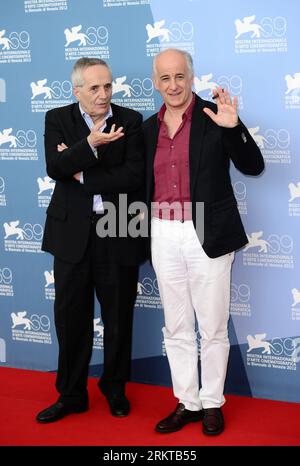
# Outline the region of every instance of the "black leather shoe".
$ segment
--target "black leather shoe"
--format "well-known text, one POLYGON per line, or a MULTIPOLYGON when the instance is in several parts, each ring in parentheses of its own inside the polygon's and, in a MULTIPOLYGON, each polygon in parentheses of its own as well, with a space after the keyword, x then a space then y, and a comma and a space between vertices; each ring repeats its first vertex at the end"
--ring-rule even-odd
POLYGON ((87 411, 88 407, 88 404, 76 405, 67 405, 59 401, 42 411, 37 415, 36 420, 41 423, 47 423, 54 422, 61 419, 67 415, 73 413, 81 413, 87 411))
POLYGON ((204 409, 203 424, 203 433, 207 435, 217 435, 223 432, 224 428, 224 420, 221 409, 219 408, 207 408, 209 409, 204 409))
POLYGON ((167 417, 161 421, 156 425, 155 430, 160 433, 169 433, 177 431, 183 428, 187 424, 191 422, 196 422, 201 421, 202 417, 202 410, 196 411, 192 411, 185 409, 185 407, 182 403, 178 403, 178 404, 174 412, 173 412, 167 417))
POLYGON ((112 394, 106 396, 110 409, 111 414, 118 417, 123 417, 128 415, 130 411, 130 404, 128 400, 125 395, 117 394, 112 394))

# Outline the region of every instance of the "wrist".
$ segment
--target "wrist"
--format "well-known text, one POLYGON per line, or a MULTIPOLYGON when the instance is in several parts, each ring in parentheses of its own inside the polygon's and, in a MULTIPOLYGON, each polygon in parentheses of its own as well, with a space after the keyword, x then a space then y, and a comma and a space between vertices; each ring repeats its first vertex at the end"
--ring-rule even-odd
POLYGON ((240 126, 240 123, 238 119, 237 122, 232 124, 233 125, 228 126, 224 126, 224 128, 229 129, 229 130, 232 129, 236 128, 240 126))
POLYGON ((90 148, 94 148, 93 142, 90 134, 87 138, 87 140, 88 144, 92 147, 90 148))
POLYGON ((96 158, 98 158, 97 153, 97 147, 94 146, 90 141, 90 140, 91 139, 89 135, 87 138, 87 141, 96 158))

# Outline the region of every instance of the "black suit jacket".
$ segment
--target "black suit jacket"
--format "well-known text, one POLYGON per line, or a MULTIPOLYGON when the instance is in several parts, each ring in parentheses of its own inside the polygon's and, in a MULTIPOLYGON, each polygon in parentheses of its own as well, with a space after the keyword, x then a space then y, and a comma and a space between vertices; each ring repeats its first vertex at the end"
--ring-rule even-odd
MULTIPOLYGON (((87 247, 91 225, 91 217, 93 206, 93 194, 101 194, 103 201, 113 202, 118 212, 119 198, 119 193, 128 194, 128 205, 133 201, 140 200, 140 194, 144 181, 144 160, 141 129, 142 117, 138 112, 111 104, 113 116, 107 120, 107 126, 105 131, 109 131, 114 122, 116 127, 123 126, 125 135, 121 139, 98 148, 98 160, 95 156, 87 141, 90 131, 80 112, 78 103, 47 111, 45 121, 45 149, 47 172, 49 176, 57 182, 48 208, 43 240, 42 249, 69 263, 78 263, 82 258, 87 247), (72 178, 74 174, 83 171, 84 185, 72 178), (59 143, 65 143, 69 148, 61 152, 56 151, 59 143)), ((137 264, 144 260, 145 250, 144 243, 141 238, 117 238, 109 239, 110 255, 120 263, 131 265, 137 264)))
MULTIPOLYGON (((204 241, 202 245, 205 252, 209 257, 214 258, 233 251, 245 245, 248 241, 241 220, 234 195, 229 172, 230 160, 234 163, 235 167, 246 175, 259 175, 264 168, 264 162, 260 151, 247 129, 240 120, 238 127, 230 129, 219 127, 202 111, 205 106, 216 112, 216 105, 196 96, 195 105, 193 110, 189 146, 190 194, 193 211, 193 222, 197 231, 201 231, 201 226, 196 225, 196 202, 204 202, 204 241)), ((146 154, 146 195, 148 210, 154 194, 154 174, 153 167, 159 131, 157 113, 143 123, 143 131, 146 154)))

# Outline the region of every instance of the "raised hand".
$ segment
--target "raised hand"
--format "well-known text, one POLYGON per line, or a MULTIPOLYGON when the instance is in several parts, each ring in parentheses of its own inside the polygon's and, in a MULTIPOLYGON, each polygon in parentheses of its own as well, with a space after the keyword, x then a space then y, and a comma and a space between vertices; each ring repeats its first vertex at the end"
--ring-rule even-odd
POLYGON ((104 144, 108 144, 109 143, 117 140, 124 136, 124 135, 123 131, 122 133, 123 127, 121 127, 116 130, 115 131, 116 126, 117 125, 113 124, 109 133, 101 132, 100 130, 103 125, 104 125, 105 121, 106 120, 101 120, 99 123, 95 124, 90 133, 90 134, 87 139, 90 145, 96 148, 97 147, 104 144))
POLYGON ((238 102, 236 95, 232 100, 229 93, 226 89, 222 89, 221 87, 216 87, 218 88, 213 90, 214 98, 217 105, 217 113, 215 113, 210 109, 206 107, 203 110, 217 125, 228 128, 232 128, 238 125, 238 114, 237 110, 238 102))

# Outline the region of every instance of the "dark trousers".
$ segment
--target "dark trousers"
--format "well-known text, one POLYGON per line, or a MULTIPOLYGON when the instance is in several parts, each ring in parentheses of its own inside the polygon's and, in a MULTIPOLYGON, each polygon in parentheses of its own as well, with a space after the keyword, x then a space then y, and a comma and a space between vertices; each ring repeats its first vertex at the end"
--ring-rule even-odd
POLYGON ((96 233, 96 221, 91 226, 89 245, 82 261, 77 264, 70 264, 55 258, 54 263, 55 291, 56 295, 54 308, 56 329, 59 346, 59 354, 56 387, 59 393, 61 401, 73 403, 88 401, 87 384, 88 368, 92 352, 94 331, 93 327, 94 309, 94 292, 101 306, 101 314, 104 327, 104 368, 99 385, 102 391, 107 395, 115 393, 123 394, 125 390, 125 384, 130 377, 133 315, 133 310, 137 292, 138 266, 126 266, 120 265, 113 261, 109 252, 109 238, 99 238, 96 233))

